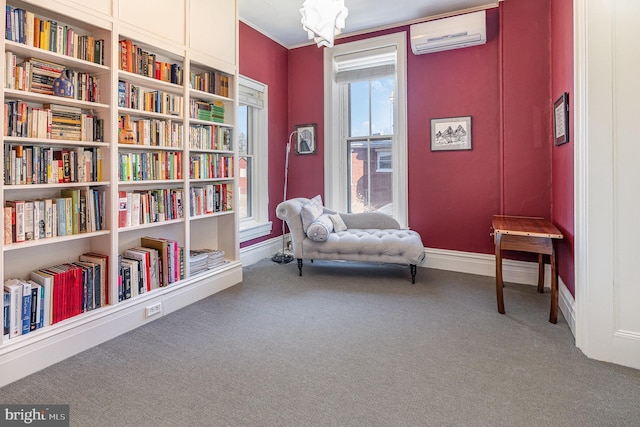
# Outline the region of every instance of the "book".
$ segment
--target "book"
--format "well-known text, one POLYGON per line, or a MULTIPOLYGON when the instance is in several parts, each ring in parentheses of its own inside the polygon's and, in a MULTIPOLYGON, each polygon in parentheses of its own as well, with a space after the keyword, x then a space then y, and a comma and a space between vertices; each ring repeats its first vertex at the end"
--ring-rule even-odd
POLYGON ((14 239, 13 230, 15 226, 15 215, 12 207, 6 206, 4 209, 4 244, 8 245, 12 243, 14 239))
POLYGON ((154 249, 158 251, 158 259, 160 278, 160 287, 168 286, 171 283, 169 277, 169 246, 167 241, 165 240, 147 236, 141 238, 141 246, 154 249))
POLYGON ((24 242, 26 237, 25 222, 25 200, 6 200, 6 205, 12 208, 12 213, 15 217, 15 220, 12 216, 12 233, 15 242, 24 242))
POLYGON ((38 284, 42 287, 43 300, 42 307, 42 327, 52 324, 51 318, 52 290, 54 284, 52 275, 42 270, 38 270, 30 272, 30 280, 38 284))
POLYGON ((79 234, 80 230, 80 189, 64 189, 60 192, 62 197, 66 199, 66 206, 71 202, 70 213, 68 220, 67 218, 66 226, 71 225, 72 234, 79 234))
POLYGON ((9 292, 3 289, 3 339, 8 341, 9 337, 10 327, 10 316, 11 296, 9 292))
POLYGON ((22 286, 19 280, 15 279, 10 279, 4 282, 4 289, 9 295, 9 338, 13 338, 22 335, 22 286))
POLYGON ((94 292, 95 298, 95 306, 96 308, 110 304, 109 303, 109 296, 107 286, 109 283, 109 260, 107 255, 94 252, 88 252, 79 257, 79 261, 87 261, 99 264, 100 268, 100 292, 94 292))
POLYGON ((151 287, 150 254, 146 251, 140 250, 136 248, 131 248, 124 251, 123 255, 123 259, 128 258, 136 260, 141 264, 138 267, 140 274, 140 281, 143 292, 150 291, 151 287))
POLYGON ((128 219, 129 215, 127 191, 118 191, 118 226, 121 228, 127 227, 130 222, 128 219))
POLYGON ((21 302, 22 300, 21 313, 22 329, 21 336, 29 333, 31 329, 31 304, 32 300, 31 289, 31 284, 25 281, 19 280, 18 282, 22 288, 21 293, 22 297, 21 302))

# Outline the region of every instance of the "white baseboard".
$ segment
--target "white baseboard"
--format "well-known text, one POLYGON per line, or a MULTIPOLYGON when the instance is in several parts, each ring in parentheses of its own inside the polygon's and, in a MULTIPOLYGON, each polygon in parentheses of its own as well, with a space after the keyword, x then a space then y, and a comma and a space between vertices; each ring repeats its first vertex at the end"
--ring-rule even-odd
MULTIPOLYGON (((244 248, 240 248, 240 259, 243 265, 246 266, 254 264, 266 258, 270 258, 275 254, 282 251, 282 237, 275 237, 244 248)), ((289 241, 288 234, 285 237, 285 242, 289 241)))
MULTIPOLYGON (((425 248, 425 258, 421 266, 423 267, 495 277, 495 256, 491 255, 439 249, 425 248)), ((503 280, 507 282, 537 286, 538 278, 538 263, 512 260, 505 259, 503 263, 503 280)), ((575 300, 564 283, 559 277, 558 289, 559 293, 559 308, 566 320, 575 337, 576 311, 575 300)), ((549 264, 545 264, 545 284, 550 284, 551 273, 549 264)))

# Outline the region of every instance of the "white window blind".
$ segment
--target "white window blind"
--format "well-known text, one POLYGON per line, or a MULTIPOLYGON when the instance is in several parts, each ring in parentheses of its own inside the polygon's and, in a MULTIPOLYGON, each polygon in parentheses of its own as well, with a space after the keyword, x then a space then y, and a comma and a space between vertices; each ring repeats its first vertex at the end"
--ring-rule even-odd
POLYGON ((248 105, 248 106, 261 109, 264 108, 264 91, 265 93, 264 85, 252 81, 248 79, 243 79, 242 83, 239 86, 239 95, 238 100, 240 104, 248 105))
POLYGON ((335 78, 337 83, 347 83, 386 77, 394 76, 396 71, 396 46, 386 46, 379 48, 366 50, 340 55, 334 56, 335 70, 335 78))

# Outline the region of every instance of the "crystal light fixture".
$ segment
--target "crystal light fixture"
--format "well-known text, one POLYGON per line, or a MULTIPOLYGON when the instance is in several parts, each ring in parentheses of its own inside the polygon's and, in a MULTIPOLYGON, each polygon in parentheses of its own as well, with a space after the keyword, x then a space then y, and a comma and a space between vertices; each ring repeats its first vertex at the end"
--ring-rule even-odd
POLYGON ((345 21, 348 14, 348 10, 344 5, 344 0, 305 0, 303 6, 300 10, 302 17, 301 22, 304 30, 307 31, 309 39, 314 39, 318 46, 333 47, 335 36, 340 34, 345 25, 345 21))

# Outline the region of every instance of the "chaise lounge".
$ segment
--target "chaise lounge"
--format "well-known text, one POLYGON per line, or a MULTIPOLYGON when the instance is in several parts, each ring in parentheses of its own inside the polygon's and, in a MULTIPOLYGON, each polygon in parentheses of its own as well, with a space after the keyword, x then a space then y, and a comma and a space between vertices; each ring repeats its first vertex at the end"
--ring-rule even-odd
POLYGON ((339 213, 323 206, 319 195, 312 199, 296 198, 284 201, 277 206, 276 214, 279 219, 286 221, 290 231, 294 256, 297 260, 299 275, 302 276, 303 259, 316 259, 373 262, 409 265, 412 283, 414 283, 418 265, 425 258, 424 247, 419 234, 413 230, 401 229, 397 221, 388 215, 378 212, 356 213, 339 213))

